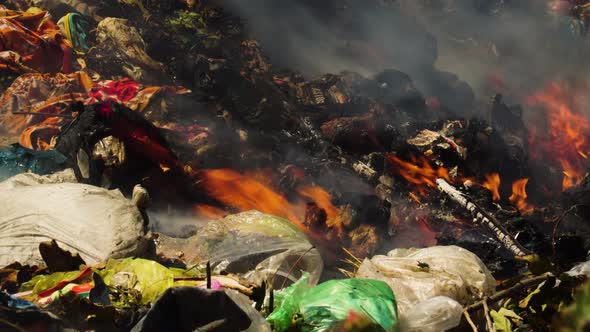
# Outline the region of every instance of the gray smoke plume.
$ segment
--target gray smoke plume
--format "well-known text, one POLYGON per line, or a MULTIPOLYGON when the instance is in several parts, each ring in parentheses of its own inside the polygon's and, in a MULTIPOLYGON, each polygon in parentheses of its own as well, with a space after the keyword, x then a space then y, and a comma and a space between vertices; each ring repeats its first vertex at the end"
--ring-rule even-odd
POLYGON ((468 101, 469 89, 462 81, 466 81, 483 100, 494 93, 518 91, 515 99, 548 80, 588 76, 584 64, 588 54, 587 40, 574 32, 572 21, 567 16, 551 13, 545 0, 318 0, 215 0, 220 4, 245 20, 246 27, 261 43, 274 66, 298 70, 310 78, 326 73, 337 73, 344 70, 356 72, 368 76, 388 68, 398 69, 409 74, 424 94, 436 96, 453 108, 469 108, 474 106, 468 101))

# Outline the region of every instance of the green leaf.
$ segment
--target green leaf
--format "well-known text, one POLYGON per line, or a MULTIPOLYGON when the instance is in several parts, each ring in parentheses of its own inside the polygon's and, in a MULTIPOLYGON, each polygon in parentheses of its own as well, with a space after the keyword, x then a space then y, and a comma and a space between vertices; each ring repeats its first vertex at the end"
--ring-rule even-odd
POLYGON ((514 321, 522 321, 523 319, 522 317, 517 314, 512 310, 507 309, 503 307, 498 311, 498 313, 503 315, 508 318, 512 319, 514 321))
POLYGON ((490 310, 490 316, 492 317, 496 330, 496 331, 503 332, 512 332, 513 330, 511 321, 503 314, 494 310, 490 310))
POLYGON ((526 262, 529 268, 530 272, 534 275, 541 275, 547 272, 555 272, 555 266, 552 262, 545 258, 543 258, 536 254, 530 254, 528 255, 515 257, 517 260, 526 262))
POLYGON ((529 306, 529 302, 533 299, 534 296, 541 293, 541 289, 542 287, 545 283, 545 281, 538 285, 536 289, 527 295, 524 299, 519 302, 519 307, 523 309, 527 308, 529 306))

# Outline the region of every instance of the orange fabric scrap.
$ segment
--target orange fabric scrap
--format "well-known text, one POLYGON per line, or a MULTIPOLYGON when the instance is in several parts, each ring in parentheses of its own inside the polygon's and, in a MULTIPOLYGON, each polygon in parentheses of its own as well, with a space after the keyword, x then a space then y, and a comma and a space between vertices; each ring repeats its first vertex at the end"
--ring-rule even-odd
POLYGON ((71 72, 72 50, 71 44, 61 34, 58 26, 51 20, 51 16, 46 12, 40 12, 35 14, 7 9, 0 4, 0 69, 12 71, 20 74, 30 72, 54 73, 61 72, 67 73, 71 72))
POLYGON ((87 104, 92 104, 104 101, 116 102, 136 111, 143 112, 155 96, 160 95, 169 96, 191 92, 181 87, 169 86, 160 87, 154 86, 146 87, 126 78, 119 80, 107 80, 94 83, 85 72, 76 72, 71 74, 59 74, 54 75, 34 73, 25 74, 17 78, 5 92, 0 100, 0 128, 19 136, 19 142, 22 146, 37 150, 45 150, 53 147, 61 127, 71 121, 71 117, 57 116, 51 114, 62 115, 76 115, 65 113, 71 103, 78 101, 87 104))

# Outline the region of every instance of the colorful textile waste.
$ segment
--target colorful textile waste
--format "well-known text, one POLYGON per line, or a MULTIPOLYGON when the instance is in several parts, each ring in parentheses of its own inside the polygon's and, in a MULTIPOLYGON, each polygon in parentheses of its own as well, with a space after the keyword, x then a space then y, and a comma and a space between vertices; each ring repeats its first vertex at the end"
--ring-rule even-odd
POLYGON ((60 127, 67 123, 68 118, 51 116, 51 115, 63 113, 69 102, 76 100, 84 100, 87 96, 87 92, 93 84, 91 79, 84 73, 78 72, 69 75, 59 73, 55 75, 34 73, 25 74, 17 78, 5 92, 0 100, 0 127, 10 133, 20 135, 19 142, 22 146, 36 150, 47 150, 55 143, 51 141, 60 131, 60 127))
POLYGON ((133 152, 150 160, 164 169, 169 169, 178 166, 178 160, 173 151, 169 148, 154 126, 150 126, 146 120, 140 120, 131 116, 133 113, 127 110, 127 115, 124 108, 108 102, 94 105, 94 112, 97 112, 97 117, 111 129, 113 136, 123 141, 128 149, 133 152))
POLYGON ((52 148, 62 126, 70 122, 76 114, 68 111, 70 105, 77 101, 88 105, 108 101, 123 105, 133 110, 143 112, 157 95, 164 97, 191 92, 181 87, 169 86, 160 87, 156 86, 144 87, 138 83, 127 78, 116 80, 106 80, 95 83, 85 72, 76 72, 71 74, 58 74, 54 75, 34 73, 22 75, 7 89, 0 100, 0 128, 19 136, 19 142, 22 146, 36 150, 46 150, 52 148))
POLYGON ((189 93, 190 90, 177 86, 153 86, 145 87, 134 81, 128 78, 123 78, 119 80, 107 80, 101 81, 93 85, 88 93, 89 98, 85 100, 85 104, 93 104, 99 102, 104 102, 109 101, 121 104, 133 110, 143 112, 148 106, 154 96, 159 95, 171 96, 176 95, 189 93))
POLYGON ((12 176, 30 171, 36 174, 43 175, 50 174, 64 169, 67 165, 67 158, 55 150, 41 151, 36 151, 24 148, 16 143, 5 149, 0 149, 0 182, 12 176))
POLYGON ((43 11, 36 13, 9 10, 0 4, 0 69, 7 70, 18 73, 36 72, 51 73, 62 72, 66 73, 71 72, 72 48, 69 42, 62 36, 58 27, 50 18, 49 14, 43 11))
MULTIPOLYGON (((20 298, 24 298, 44 307, 64 297, 76 296, 82 298, 88 298, 91 290, 95 287, 96 279, 94 274, 98 275, 111 290, 111 303, 118 308, 122 308, 140 304, 151 304, 163 293, 169 288, 177 286, 197 286, 200 282, 196 280, 184 281, 175 279, 200 279, 201 273, 195 269, 187 270, 176 268, 167 268, 156 262, 144 259, 127 258, 125 259, 110 259, 103 268, 87 268, 81 271, 58 272, 47 275, 39 275, 21 286, 21 293, 17 294, 20 298)), ((220 289, 223 283, 217 281, 216 287, 220 289)), ((203 274, 202 280, 206 280, 203 274)))
POLYGON ((39 281, 39 283, 35 285, 34 293, 38 292, 37 297, 37 304, 44 308, 64 296, 77 296, 83 298, 88 298, 91 290, 94 288, 94 283, 92 277, 93 272, 91 268, 87 268, 69 280, 67 277, 73 273, 60 273, 48 276, 40 276, 35 278, 30 282, 39 281), (39 286, 49 284, 55 284, 49 288, 39 291, 39 286), (62 280, 58 280, 64 277, 66 277, 62 280))
POLYGON ((74 294, 82 298, 88 298, 91 291, 94 287, 92 283, 76 284, 71 283, 66 285, 62 288, 54 291, 50 294, 44 297, 40 297, 37 302, 39 306, 44 307, 48 305, 62 297, 67 296, 74 294))
POLYGON ((60 19, 57 23, 63 35, 69 40, 73 47, 76 52, 82 54, 86 53, 89 49, 87 42, 87 32, 89 27, 89 23, 82 15, 75 13, 69 13, 60 19))

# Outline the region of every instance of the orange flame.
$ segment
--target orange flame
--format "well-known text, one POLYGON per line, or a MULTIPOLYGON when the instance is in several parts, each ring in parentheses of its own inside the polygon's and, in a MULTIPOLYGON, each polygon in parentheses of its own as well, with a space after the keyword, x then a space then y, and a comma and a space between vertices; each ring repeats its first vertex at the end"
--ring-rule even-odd
MULTIPOLYGON (((451 182, 449 172, 445 167, 433 168, 427 158, 422 157, 418 158, 412 157, 412 161, 408 162, 400 159, 393 155, 388 155, 389 160, 398 167, 394 170, 410 183, 417 185, 417 189, 425 198, 428 187, 436 187, 436 179, 441 178, 451 182)), ((535 207, 526 202, 527 194, 525 189, 528 179, 522 179, 514 182, 512 186, 512 194, 508 200, 516 205, 521 213, 526 214, 531 213, 535 207)), ((491 191, 495 202, 501 199, 499 189, 501 181, 499 173, 486 174, 486 181, 481 185, 491 191)), ((420 203, 419 199, 414 193, 410 193, 410 198, 414 199, 416 202, 420 203)), ((469 180, 473 182, 473 179, 462 177, 461 181, 469 180)))
POLYGON ((498 173, 494 173, 486 175, 486 179, 482 186, 486 188, 491 192, 492 192, 493 197, 493 201, 497 201, 501 199, 499 192, 500 183, 501 183, 500 177, 498 173))
POLYGON ((450 181, 449 171, 443 167, 436 168, 432 167, 429 160, 423 157, 416 158, 413 155, 410 162, 399 159, 397 156, 389 154, 388 158, 396 167, 395 171, 407 181, 417 186, 417 190, 422 196, 426 196, 427 189, 424 186, 432 188, 436 188, 436 179, 441 178, 450 181))
POLYGON ((412 192, 410 192, 409 195, 409 197, 417 203, 419 204, 423 204, 422 203, 420 199, 417 195, 412 192))
POLYGON ((267 185, 257 180, 253 176, 244 175, 229 169, 203 170, 203 183, 209 195, 226 205, 234 208, 240 211, 245 211, 254 209, 266 213, 287 218, 301 228, 305 228, 302 222, 295 214, 296 207, 291 204, 288 200, 267 185))
POLYGON ((300 195, 309 199, 317 204, 321 208, 325 210, 328 220, 332 220, 338 217, 340 210, 332 204, 332 200, 331 195, 322 188, 317 186, 305 186, 297 190, 300 195))
POLYGON ((563 170, 562 190, 566 190, 582 182, 585 171, 585 160, 590 149, 588 138, 590 134, 590 123, 583 113, 585 101, 581 93, 567 91, 563 83, 551 83, 544 90, 533 95, 528 100, 532 106, 540 106, 544 110, 547 121, 547 133, 533 128, 529 141, 532 158, 544 158, 548 160, 553 160, 554 166, 559 167, 563 170))
MULTIPOLYGON (((322 188, 317 186, 308 186, 300 187, 297 191, 301 197, 293 204, 282 195, 274 190, 268 176, 264 176, 264 172, 253 172, 242 174, 230 169, 202 170, 202 184, 209 195, 225 205, 239 211, 256 210, 288 219, 300 228, 306 230, 302 220, 305 213, 306 201, 314 201, 320 208, 324 209, 329 220, 336 219, 339 215, 340 210, 331 203, 331 195, 322 188)), ((197 205, 194 211, 204 216, 214 218, 227 214, 223 210, 205 205, 197 205)))
POLYGON ((229 214, 227 212, 221 209, 214 206, 202 204, 201 204, 194 206, 193 210, 196 214, 211 219, 216 219, 224 217, 229 214))
POLYGON ((531 213, 534 209, 534 207, 526 202, 528 196, 526 192, 526 186, 529 180, 528 178, 524 178, 514 182, 512 185, 512 194, 509 198, 509 201, 515 204, 520 212, 524 214, 531 213))

